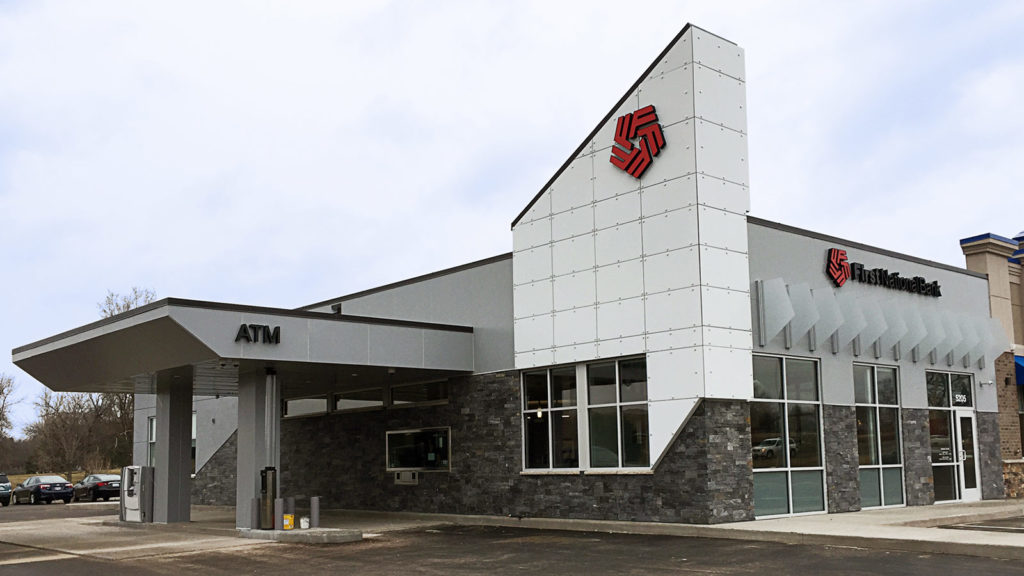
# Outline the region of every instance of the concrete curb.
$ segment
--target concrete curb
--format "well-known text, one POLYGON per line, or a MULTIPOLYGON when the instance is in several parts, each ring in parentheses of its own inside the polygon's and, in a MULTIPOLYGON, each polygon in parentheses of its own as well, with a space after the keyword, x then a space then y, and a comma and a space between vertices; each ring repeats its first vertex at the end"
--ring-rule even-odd
MULTIPOLYGON (((999 544, 967 543, 946 540, 940 541, 909 538, 896 538, 768 530, 668 523, 611 521, 575 519, 526 518, 466 515, 400 513, 377 513, 362 511, 352 511, 365 515, 424 521, 424 525, 413 529, 434 525, 484 526, 515 527, 533 529, 612 533, 771 542, 789 544, 821 545, 934 554, 949 554, 1015 560, 1024 560, 1024 546, 1018 547, 999 544)), ((907 523, 901 525, 930 528, 968 522, 981 521, 1007 517, 1007 510, 999 512, 956 515, 907 523)), ((864 526, 869 532, 871 526, 864 526)))
POLYGON ((312 529, 298 529, 285 531, 281 530, 261 530, 237 529, 238 537, 244 538, 275 541, 285 543, 322 544, 335 544, 361 541, 364 537, 361 530, 348 529, 316 528, 312 529))

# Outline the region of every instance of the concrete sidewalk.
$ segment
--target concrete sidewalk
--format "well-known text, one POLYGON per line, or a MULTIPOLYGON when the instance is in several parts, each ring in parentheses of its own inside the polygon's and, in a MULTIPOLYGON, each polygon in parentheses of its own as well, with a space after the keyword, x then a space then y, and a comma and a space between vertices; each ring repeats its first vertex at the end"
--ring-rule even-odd
POLYGON ((929 506, 894 508, 838 514, 822 514, 708 526, 703 525, 558 519, 372 512, 331 510, 324 515, 323 525, 334 527, 360 527, 369 535, 394 530, 412 529, 442 524, 512 526, 528 528, 679 536, 839 546, 943 554, 955 554, 1017 560, 1024 560, 1024 533, 952 529, 940 527, 989 520, 1024 517, 1024 500, 1001 500, 962 504, 944 504, 929 506))
MULTIPOLYGON (((1024 517, 1024 500, 1008 500, 883 509, 839 514, 823 514, 715 525, 705 525, 512 517, 339 510, 323 510, 321 516, 322 528, 361 531, 366 538, 373 538, 392 531, 413 530, 446 525, 506 526, 539 529, 660 535, 854 547, 938 554, 956 554, 1024 561, 1024 534, 1001 531, 960 530, 941 527, 990 520, 1024 517)), ((192 521, 187 525, 167 525, 167 529, 227 534, 234 533, 234 507, 192 506, 192 521)))

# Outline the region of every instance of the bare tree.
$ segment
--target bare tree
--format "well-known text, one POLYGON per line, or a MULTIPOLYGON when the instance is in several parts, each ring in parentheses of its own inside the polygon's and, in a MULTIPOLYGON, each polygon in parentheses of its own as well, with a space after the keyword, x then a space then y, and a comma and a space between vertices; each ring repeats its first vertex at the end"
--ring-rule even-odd
POLYGON ((108 290, 103 302, 97 304, 101 315, 104 318, 110 317, 153 302, 156 296, 155 292, 147 288, 132 287, 130 293, 123 295, 108 290))
POLYGON ((14 396, 15 385, 13 377, 0 373, 0 438, 7 437, 13 426, 11 418, 12 407, 21 401, 14 396))
POLYGON ((109 410, 100 394, 70 393, 54 393, 47 390, 37 399, 36 404, 39 420, 29 426, 28 432, 37 442, 40 449, 38 464, 52 470, 66 471, 69 478, 72 471, 82 469, 89 463, 91 469, 106 468, 110 461, 105 455, 107 451, 106 440, 114 431, 107 420, 109 410))
MULTIPOLYGON (((110 409, 110 416, 117 425, 117 433, 113 440, 114 444, 111 451, 111 458, 117 466, 131 464, 134 421, 134 394, 128 393, 103 393, 102 398, 103 403, 110 409)), ((153 302, 157 296, 153 290, 133 286, 128 294, 122 295, 108 290, 104 301, 98 305, 102 317, 107 318, 153 302)))

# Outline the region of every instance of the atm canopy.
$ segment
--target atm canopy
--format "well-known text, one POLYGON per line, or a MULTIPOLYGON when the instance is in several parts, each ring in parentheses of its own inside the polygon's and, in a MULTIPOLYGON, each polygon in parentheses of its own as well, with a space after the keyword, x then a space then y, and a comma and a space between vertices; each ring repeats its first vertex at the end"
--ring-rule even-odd
POLYGON ((192 371, 195 395, 236 394, 239 374, 273 369, 287 380, 307 383, 314 379, 336 388, 357 385, 359 380, 380 379, 400 371, 405 378, 427 378, 473 372, 473 329, 469 327, 167 298, 12 350, 14 363, 54 391, 95 392, 149 392, 157 377, 182 378, 192 371))

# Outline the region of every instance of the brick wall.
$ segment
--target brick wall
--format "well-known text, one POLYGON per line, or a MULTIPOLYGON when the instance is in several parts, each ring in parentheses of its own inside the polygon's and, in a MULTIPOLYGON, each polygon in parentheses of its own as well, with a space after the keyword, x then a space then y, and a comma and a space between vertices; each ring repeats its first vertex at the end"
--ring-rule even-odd
POLYGON ((1006 460, 1016 460, 1022 458, 1021 434, 1020 433, 1017 390, 1015 375, 1014 354, 1007 352, 998 357, 995 363, 996 373, 995 384, 997 391, 999 416, 998 421, 998 426, 1001 439, 1001 459, 1006 460), (1011 384, 1005 383, 1008 378, 1011 384))

